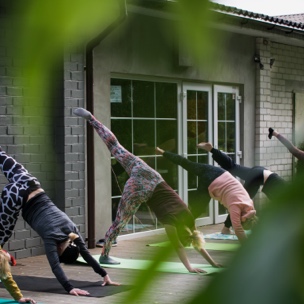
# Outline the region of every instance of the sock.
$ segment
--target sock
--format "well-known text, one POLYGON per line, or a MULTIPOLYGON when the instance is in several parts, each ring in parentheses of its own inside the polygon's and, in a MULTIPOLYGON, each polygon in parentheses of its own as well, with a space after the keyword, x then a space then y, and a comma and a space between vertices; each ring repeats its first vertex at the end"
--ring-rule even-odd
POLYGON ((92 118, 92 114, 90 112, 83 108, 78 108, 74 110, 73 113, 78 116, 82 117, 87 120, 90 120, 88 119, 92 118))
POLYGON ((269 127, 269 131, 268 138, 271 139, 272 137, 272 136, 274 129, 270 128, 269 127))

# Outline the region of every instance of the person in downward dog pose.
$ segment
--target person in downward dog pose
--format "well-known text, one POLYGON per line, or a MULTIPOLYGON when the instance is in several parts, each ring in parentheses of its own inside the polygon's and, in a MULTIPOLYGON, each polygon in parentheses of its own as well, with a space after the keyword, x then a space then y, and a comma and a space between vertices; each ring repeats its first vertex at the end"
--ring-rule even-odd
MULTIPOLYGON (((229 157, 226 153, 214 148, 211 143, 207 142, 202 142, 197 145, 197 148, 202 149, 208 152, 212 153, 212 157, 221 167, 229 172, 234 176, 239 178, 244 181, 243 187, 245 188, 251 198, 255 198, 254 197, 262 185, 262 192, 266 195, 269 200, 273 200, 276 193, 276 189, 282 187, 286 186, 286 181, 280 177, 277 173, 272 172, 264 167, 258 166, 250 167, 246 167, 235 163, 233 159, 229 157)), ((228 215, 225 222, 222 231, 223 234, 230 234, 231 230, 230 229, 232 225, 230 215, 228 215)))
POLYGON ((72 295, 90 295, 87 291, 76 288, 70 283, 63 270, 60 263, 74 263, 80 253, 84 259, 93 269, 98 274, 105 278, 102 285, 119 285, 112 281, 107 273, 91 255, 87 249, 83 240, 76 226, 67 215, 58 208, 45 193, 37 179, 32 175, 19 163, 16 160, 9 156, 0 148, 0 167, 3 173, 9 182, 4 188, 1 195, 0 214, 0 245, 2 246, 8 241, 12 234, 19 215, 21 211, 24 219, 39 235, 44 241, 46 255, 53 272, 57 279, 68 293, 72 295))
POLYGON ((111 249, 112 241, 116 239, 120 232, 136 212, 141 204, 146 203, 155 214, 158 220, 164 224, 165 230, 181 261, 189 272, 205 272, 204 270, 192 267, 183 248, 191 244, 213 267, 221 267, 221 265, 215 262, 203 247, 203 241, 199 231, 196 230, 194 218, 187 206, 176 193, 163 179, 159 173, 146 164, 143 160, 126 150, 118 141, 115 135, 89 112, 82 108, 78 108, 73 111, 75 115, 85 118, 95 129, 115 159, 123 166, 129 177, 124 187, 123 192, 118 207, 116 217, 111 226, 106 233, 104 247, 101 253, 99 261, 103 264, 120 264, 108 255, 111 249))
POLYGON ((274 128, 269 128, 269 132, 268 137, 270 140, 273 136, 275 137, 286 147, 293 156, 299 160, 303 161, 304 159, 304 151, 303 151, 296 147, 286 138, 281 134, 273 129, 274 128))
POLYGON ((230 215, 233 228, 238 239, 242 243, 247 237, 245 231, 251 229, 257 222, 256 212, 254 208, 253 202, 240 182, 227 171, 221 168, 210 165, 193 162, 181 156, 171 152, 165 151, 158 147, 157 147, 155 151, 174 163, 182 167, 189 172, 198 176, 198 190, 204 199, 209 193, 209 197, 213 198, 219 201, 228 211, 230 215))

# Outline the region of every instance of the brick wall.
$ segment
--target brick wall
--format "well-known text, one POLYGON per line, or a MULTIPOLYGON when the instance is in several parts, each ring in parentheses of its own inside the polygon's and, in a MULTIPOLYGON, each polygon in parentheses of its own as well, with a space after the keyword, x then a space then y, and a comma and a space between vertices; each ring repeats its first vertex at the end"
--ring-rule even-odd
POLYGON ((285 179, 290 180, 293 174, 293 161, 292 156, 284 146, 275 138, 268 140, 268 127, 272 127, 284 135, 290 140, 293 141, 294 92, 304 89, 304 48, 295 46, 286 45, 259 38, 256 41, 256 51, 260 54, 262 63, 264 64, 264 69, 260 70, 257 63, 256 94, 256 129, 255 148, 256 164, 264 166, 277 173, 285 179), (276 62, 270 67, 270 58, 274 58, 276 62))
POLYGON ((78 226, 81 233, 85 236, 86 229, 85 224, 86 220, 85 199, 85 182, 86 178, 85 171, 85 121, 73 115, 73 109, 79 107, 84 107, 84 53, 81 47, 73 52, 66 51, 64 63, 64 84, 65 106, 65 141, 64 145, 65 155, 65 187, 66 203, 65 201, 66 212, 78 226))
POLYGON ((286 179, 290 179, 292 175, 292 156, 284 146, 276 139, 269 140, 267 136, 269 127, 273 127, 283 134, 292 141, 293 139, 293 104, 294 92, 297 87, 304 85, 304 48, 276 43, 262 39, 257 39, 257 49, 261 56, 261 60, 264 64, 264 69, 260 70, 257 64, 256 100, 257 104, 256 127, 256 159, 258 164, 268 167, 271 170, 276 172, 286 179), (269 62, 271 57, 276 59, 271 69, 269 62))
MULTIPOLYGON (((58 63, 52 71, 48 71, 50 78, 45 99, 33 102, 34 98, 28 92, 28 78, 22 67, 22 58, 21 53, 14 53, 15 36, 14 19, 15 15, 3 4, 0 10, 0 145, 6 152, 14 157, 21 163, 35 176, 39 179, 44 189, 57 206, 66 212, 78 226, 84 237, 86 231, 85 222, 85 200, 84 187, 85 183, 84 128, 84 121, 72 116, 72 108, 84 105, 84 86, 83 55, 82 48, 73 52, 69 51, 58 58, 58 63)), ((8 243, 4 246, 17 258, 39 255, 44 253, 44 247, 41 239, 23 220, 21 214, 12 235, 8 243)), ((0 188, 4 187, 8 181, 0 174, 0 188)))

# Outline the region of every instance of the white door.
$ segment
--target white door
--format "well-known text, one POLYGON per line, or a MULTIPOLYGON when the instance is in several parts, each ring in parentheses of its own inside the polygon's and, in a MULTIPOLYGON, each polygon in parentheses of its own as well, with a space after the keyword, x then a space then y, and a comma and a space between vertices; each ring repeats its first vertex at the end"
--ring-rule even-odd
MULTIPOLYGON (((228 153, 238 164, 240 159, 239 142, 239 92, 238 88, 227 86, 215 86, 189 83, 185 83, 182 87, 181 98, 182 102, 181 109, 181 119, 182 125, 180 129, 182 133, 179 150, 182 155, 192 161, 197 162, 213 164, 212 158, 210 154, 196 148, 197 143, 210 141, 216 147, 228 153)), ((180 193, 183 199, 188 205, 201 198, 197 191, 198 181, 197 177, 188 174, 186 170, 179 168, 180 183, 179 185, 180 193)), ((197 220, 197 225, 203 225, 223 222, 227 218, 226 210, 214 200, 210 200, 209 205, 206 205, 206 209, 197 220)))
MULTIPOLYGON (((214 133, 213 143, 214 147, 228 154, 237 163, 239 163, 242 154, 240 150, 239 104, 240 104, 239 87, 223 86, 214 86, 213 121, 214 121, 213 128, 213 135, 214 133)), ((227 210, 215 200, 214 205, 214 217, 215 223, 220 223, 226 220, 227 214, 227 210)))
MULTIPOLYGON (((182 125, 183 123, 182 130, 181 151, 183 156, 195 162, 209 163, 210 164, 212 160, 210 155, 196 148, 197 143, 205 141, 212 141, 212 85, 190 84, 184 84, 182 88, 182 125)), ((198 182, 198 178, 195 176, 190 174, 185 170, 181 169, 180 173, 183 190, 182 192, 186 203, 190 204, 195 200, 200 200, 201 198, 197 190, 198 182)), ((214 209, 212 205, 205 201, 206 207, 205 212, 202 213, 197 221, 197 225, 201 225, 212 224, 214 221, 214 209)))

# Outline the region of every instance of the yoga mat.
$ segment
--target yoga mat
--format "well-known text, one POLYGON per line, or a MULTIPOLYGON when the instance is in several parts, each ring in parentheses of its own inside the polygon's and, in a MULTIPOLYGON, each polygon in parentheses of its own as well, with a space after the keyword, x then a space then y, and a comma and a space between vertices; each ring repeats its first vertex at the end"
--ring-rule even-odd
MULTIPOLYGON (((129 259, 117 258, 112 256, 110 257, 120 262, 121 263, 117 265, 105 264, 99 264, 103 267, 106 268, 129 269, 143 270, 148 269, 153 261, 145 260, 129 259)), ((155 270, 159 272, 175 273, 184 274, 197 274, 195 273, 190 273, 181 262, 161 262, 155 270)), ((190 264, 195 268, 200 268, 206 271, 205 275, 208 274, 212 274, 223 270, 223 268, 215 268, 208 264, 190 264)), ((80 257, 76 260, 81 263, 86 263, 82 257, 80 257)), ((100 255, 92 255, 98 262, 100 255)))
MULTIPOLYGON (((237 236, 233 234, 223 234, 220 232, 215 232, 217 233, 205 234, 204 237, 205 239, 209 239, 226 240, 238 240, 237 236)), ((248 236, 251 232, 249 231, 245 231, 246 235, 248 236)))
MULTIPOLYGON (((234 251, 240 248, 240 244, 236 243, 231 244, 225 243, 211 243, 207 242, 204 244, 204 248, 207 250, 211 250, 230 251, 234 251)), ((149 244, 146 246, 157 247, 163 247, 170 246, 170 242, 166 241, 167 242, 163 242, 157 243, 149 244)), ((187 249, 193 249, 193 247, 192 246, 188 246, 187 249)))
POLYGON ((4 304, 5 303, 10 304, 17 303, 17 304, 20 302, 16 301, 12 300, 14 299, 10 299, 0 298, 0 304, 4 304))
MULTIPOLYGON (((49 278, 26 276, 14 275, 13 277, 21 291, 30 291, 51 293, 64 294, 68 294, 57 280, 56 278, 49 278)), ((89 292, 91 297, 104 297, 129 290, 133 287, 131 285, 109 286, 101 286, 102 280, 96 282, 82 281, 70 280, 71 284, 76 288, 80 288, 89 292)), ((1 283, 0 288, 5 288, 1 283)))

